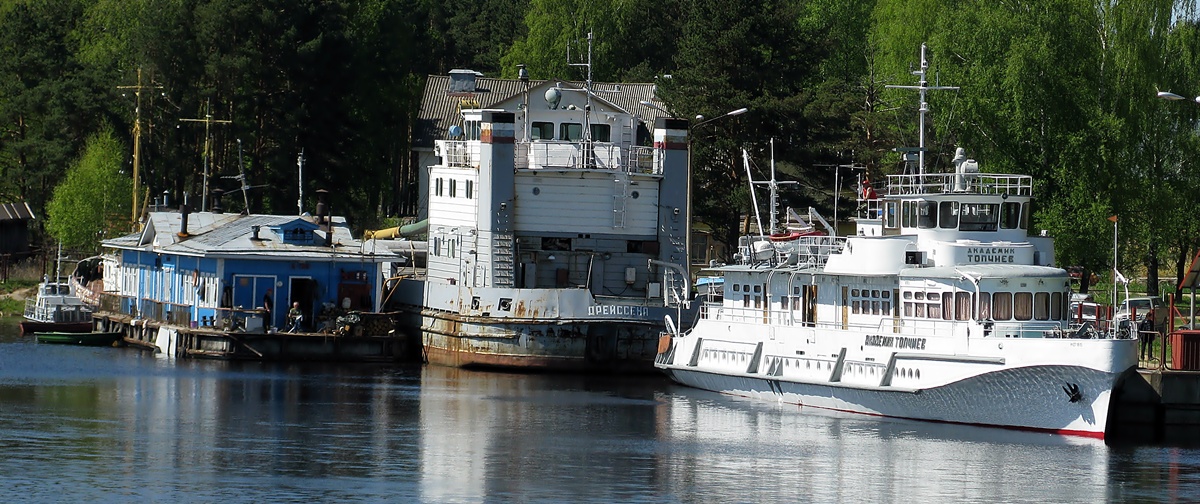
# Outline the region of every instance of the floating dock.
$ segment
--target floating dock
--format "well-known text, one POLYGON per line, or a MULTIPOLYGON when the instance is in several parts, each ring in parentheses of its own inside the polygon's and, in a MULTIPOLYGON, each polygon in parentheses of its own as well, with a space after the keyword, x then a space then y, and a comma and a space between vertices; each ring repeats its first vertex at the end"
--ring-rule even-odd
POLYGON ((135 319, 123 314, 100 313, 95 316, 96 327, 103 331, 120 332, 125 345, 160 353, 172 358, 193 358, 227 360, 383 362, 419 361, 419 342, 400 331, 379 328, 394 327, 389 314, 361 314, 359 322, 331 332, 295 332, 227 330, 215 327, 187 327, 167 324, 160 321, 135 319))

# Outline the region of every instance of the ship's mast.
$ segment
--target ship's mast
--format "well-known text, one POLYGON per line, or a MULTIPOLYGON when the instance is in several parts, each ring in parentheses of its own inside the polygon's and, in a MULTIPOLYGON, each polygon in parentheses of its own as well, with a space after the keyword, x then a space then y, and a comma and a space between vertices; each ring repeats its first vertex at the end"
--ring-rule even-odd
MULTIPOLYGON (((778 202, 778 186, 781 184, 797 184, 797 181, 777 181, 775 176, 774 139, 772 138, 770 142, 770 152, 771 156, 770 165, 770 179, 765 181, 754 181, 751 177, 751 185, 756 184, 767 185, 769 189, 769 234, 775 234, 779 232, 777 212, 778 202)), ((747 168, 749 177, 748 157, 746 158, 747 168)))
POLYGON ((591 131, 590 114, 592 107, 592 67, 591 62, 593 34, 590 30, 587 34, 587 55, 586 62, 582 63, 571 63, 569 51, 570 45, 568 43, 568 66, 580 66, 586 68, 586 77, 584 85, 584 90, 586 97, 586 101, 584 109, 584 122, 582 134, 585 163, 588 166, 594 166, 594 149, 592 144, 591 131))
POLYGON ((302 147, 297 159, 298 175, 298 215, 303 215, 302 204, 303 206, 303 167, 305 159, 304 150, 302 147))
POLYGON ((161 89, 163 86, 143 85, 142 70, 139 66, 137 70, 137 84, 133 86, 117 86, 118 89, 133 89, 135 96, 135 120, 133 128, 134 147, 133 152, 132 194, 131 222, 136 230, 139 226, 139 210, 138 199, 139 185, 140 151, 141 122, 140 120, 141 98, 143 90, 161 89))
POLYGON ((207 195, 209 191, 208 186, 208 174, 211 154, 210 137, 210 128, 212 124, 232 124, 231 120, 221 120, 213 119, 210 108, 210 102, 206 101, 205 112, 205 117, 202 119, 179 119, 183 122, 203 122, 205 126, 205 136, 203 150, 203 186, 201 211, 207 211, 207 195))
POLYGON ((927 90, 956 90, 960 88, 949 86, 929 86, 927 80, 928 62, 926 56, 926 44, 922 42, 920 69, 910 72, 920 78, 917 86, 886 85, 886 88, 903 89, 914 89, 919 91, 919 129, 918 174, 924 176, 925 154, 925 118, 929 108, 926 100, 927 90))

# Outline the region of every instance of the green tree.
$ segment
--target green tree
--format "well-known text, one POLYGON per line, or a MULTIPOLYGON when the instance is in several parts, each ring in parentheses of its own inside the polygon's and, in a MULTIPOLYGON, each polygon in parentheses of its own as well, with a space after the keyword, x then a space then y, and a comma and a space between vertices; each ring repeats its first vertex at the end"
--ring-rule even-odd
POLYGON ((52 198, 47 206, 47 230, 51 236, 65 247, 73 249, 96 250, 101 239, 122 235, 130 230, 131 199, 128 197, 132 182, 129 176, 120 171, 126 159, 126 146, 116 137, 111 128, 106 128, 88 138, 82 154, 67 173, 65 180, 56 186, 52 198))

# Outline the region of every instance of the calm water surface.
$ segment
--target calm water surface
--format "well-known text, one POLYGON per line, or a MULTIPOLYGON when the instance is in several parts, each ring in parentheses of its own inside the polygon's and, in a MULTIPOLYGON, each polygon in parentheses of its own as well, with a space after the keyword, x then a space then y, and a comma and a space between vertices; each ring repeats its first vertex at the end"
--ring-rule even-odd
POLYGON ((1089 439, 830 414, 751 402, 671 385, 658 377, 626 378, 485 373, 426 366, 296 365, 163 360, 134 349, 42 345, 16 335, 15 319, 0 320, 0 499, 4 502, 928 502, 1192 502, 1200 500, 1200 449, 1165 446, 1111 446, 1089 439))

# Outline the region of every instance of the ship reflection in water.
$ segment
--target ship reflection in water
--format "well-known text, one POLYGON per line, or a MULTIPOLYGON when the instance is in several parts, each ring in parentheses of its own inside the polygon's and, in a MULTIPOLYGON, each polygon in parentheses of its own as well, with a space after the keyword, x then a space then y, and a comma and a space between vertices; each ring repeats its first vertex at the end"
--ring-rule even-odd
POLYGON ((39 345, 0 325, 0 486, 25 501, 147 501, 630 502, 868 502, 1181 500, 1200 495, 1200 450, 1155 446, 1114 447, 1092 439, 831 413, 749 401, 676 386, 658 377, 625 378, 489 373, 438 367, 372 367, 181 361, 172 363, 130 350, 39 345))

